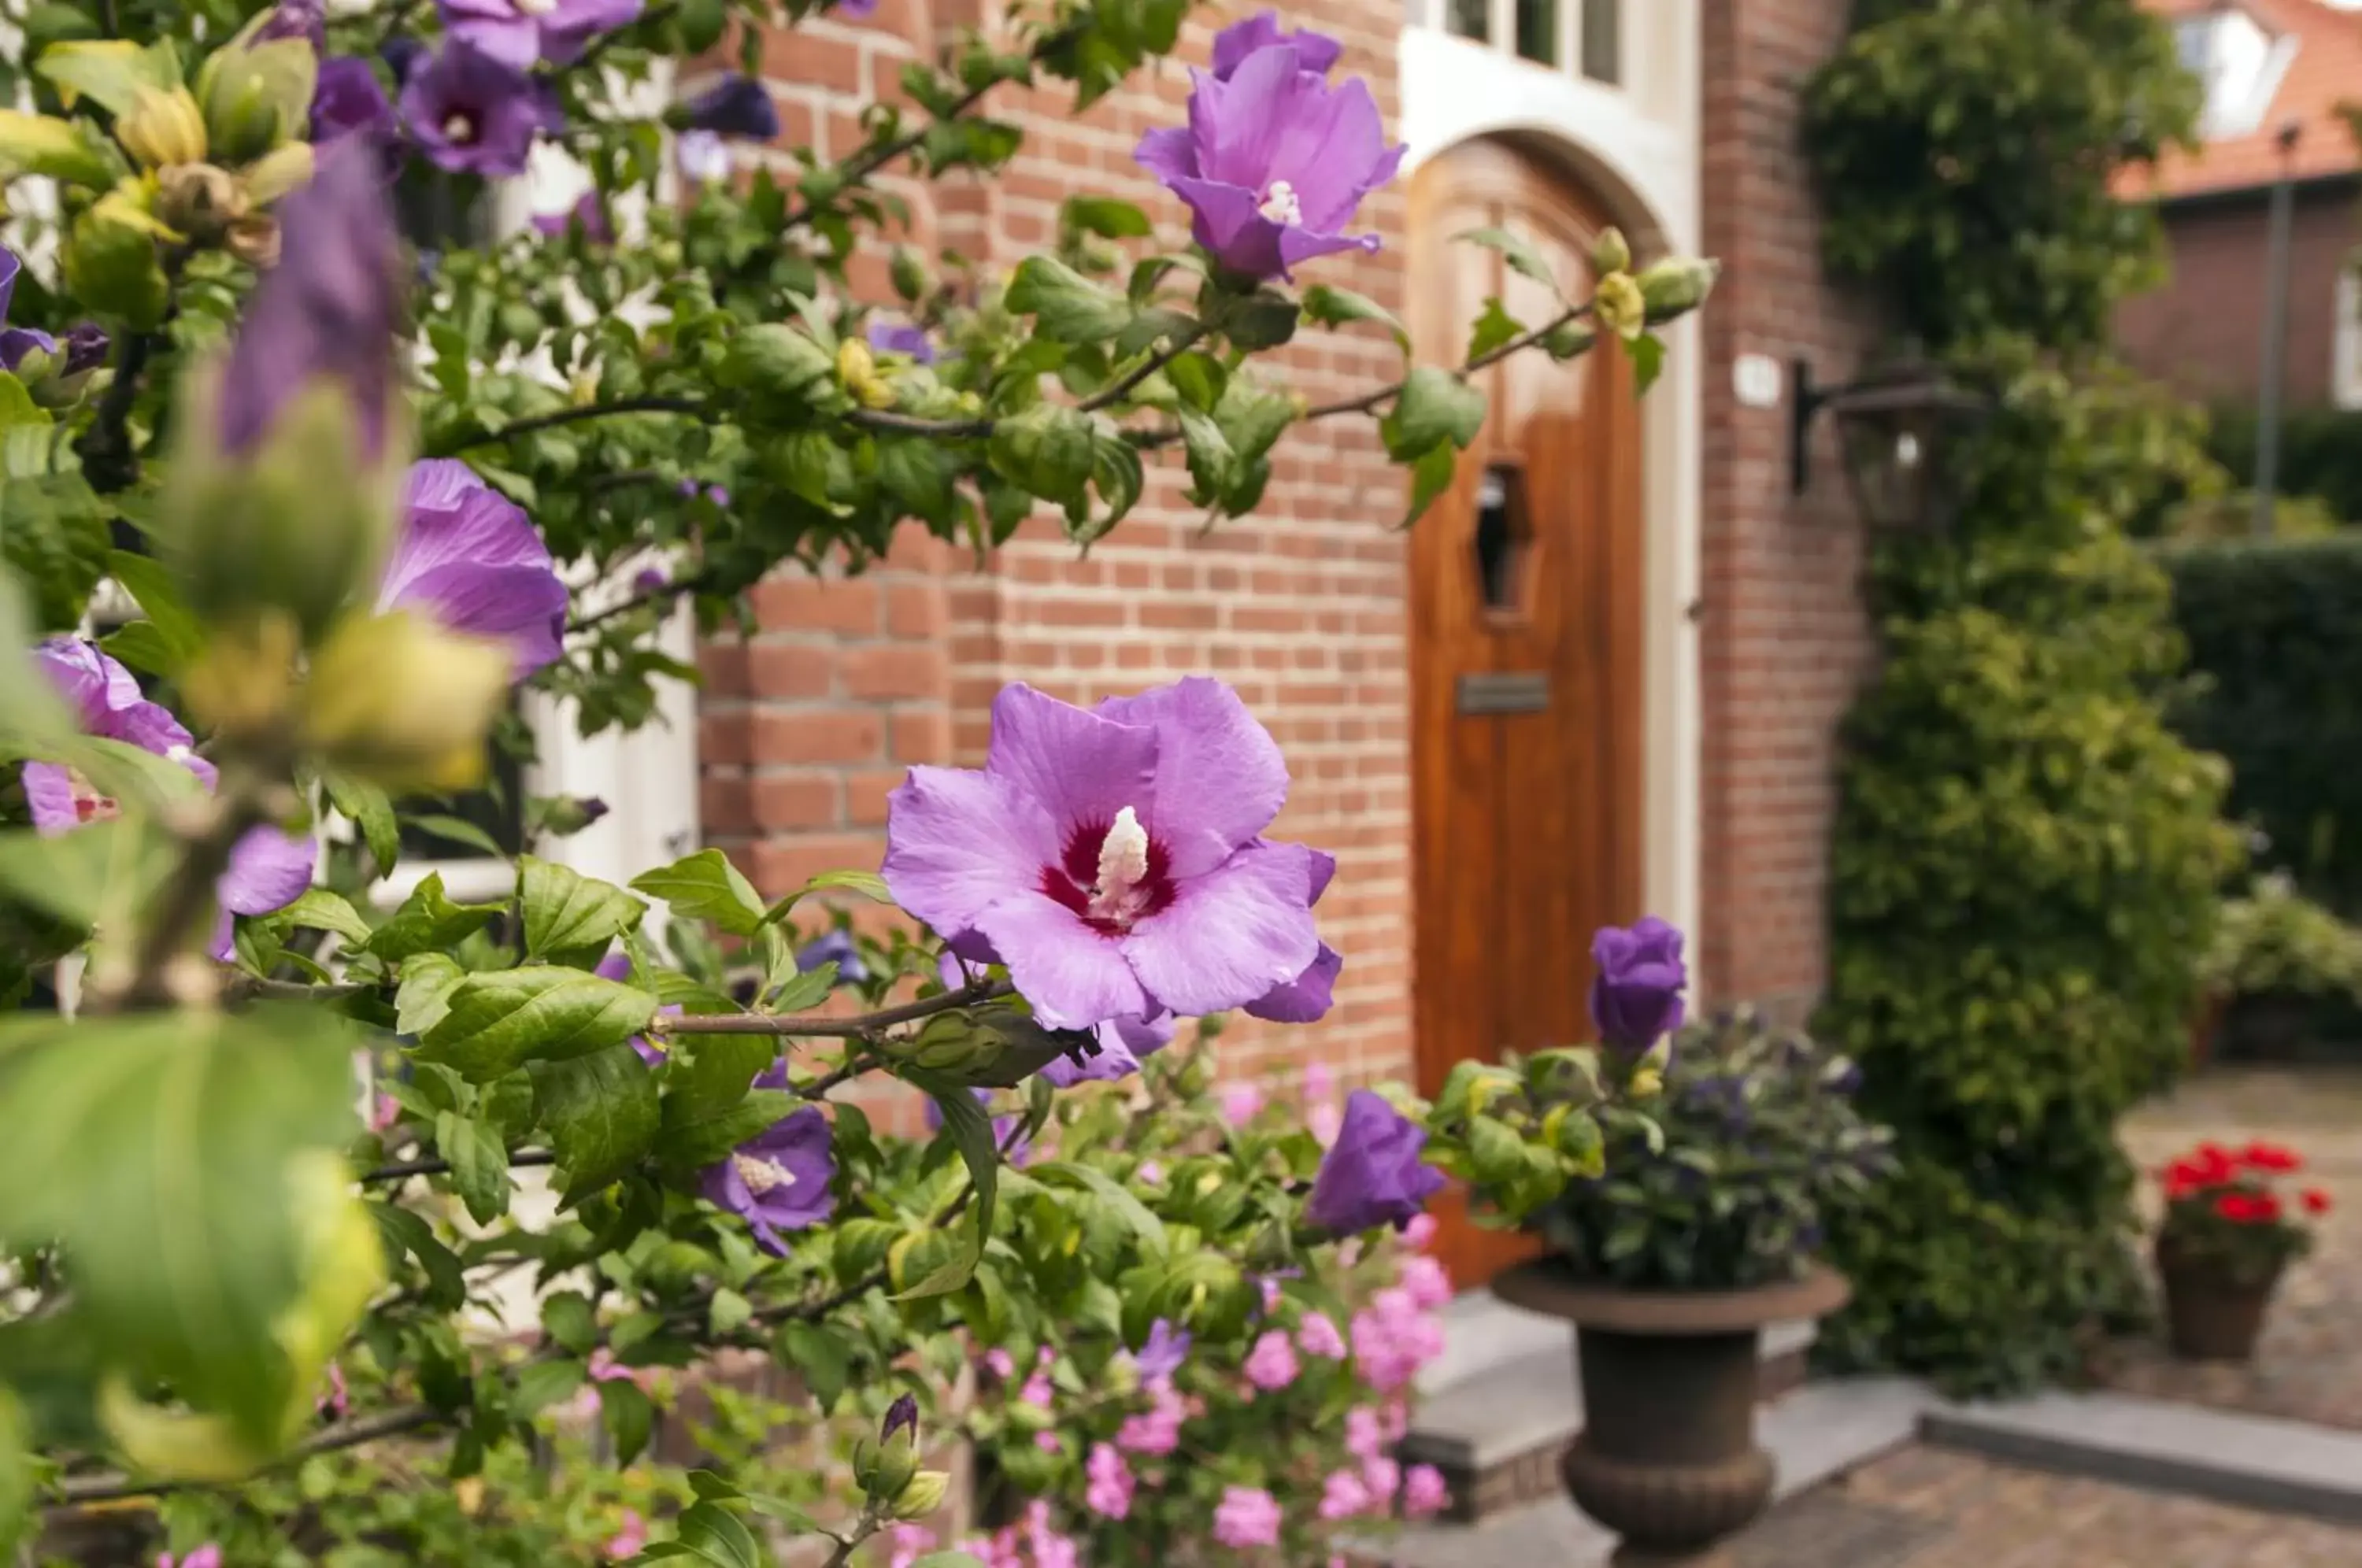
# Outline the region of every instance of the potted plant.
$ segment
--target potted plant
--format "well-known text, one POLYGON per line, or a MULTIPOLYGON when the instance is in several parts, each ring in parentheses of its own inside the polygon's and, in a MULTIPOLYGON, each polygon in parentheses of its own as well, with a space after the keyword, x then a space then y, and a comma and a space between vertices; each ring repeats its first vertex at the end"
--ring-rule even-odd
POLYGON ((1605 1115, 1604 1175, 1569 1188, 1539 1224, 1551 1253, 1495 1282, 1502 1297, 1574 1324, 1586 1425, 1562 1460, 1562 1479, 1579 1507, 1641 1550, 1697 1551, 1745 1526, 1769 1504, 1772 1463, 1754 1440, 1760 1331, 1772 1323, 1827 1316, 1848 1299, 1847 1282, 1818 1262, 1826 1211, 1882 1174, 1890 1161, 1888 1133, 1863 1122, 1850 1099, 1860 1075, 1851 1062, 1743 1010, 1682 1030, 1679 933, 1655 922, 1602 933, 1594 953, 1601 976, 1593 996, 1609 1072, 1628 1054, 1638 1057, 1636 1093, 1662 1086, 1634 1110, 1605 1115))
POLYGON ((2311 1221, 2328 1212, 2331 1199, 2321 1188, 2303 1188, 2290 1199, 2280 1185, 2302 1171, 2301 1157, 2282 1145, 2257 1141, 2237 1151, 2210 1141, 2168 1165, 2161 1173, 2167 1209, 2156 1240, 2156 1261, 2161 1281, 2171 1349, 2185 1360, 2251 1361, 2278 1282, 2290 1263, 2308 1253, 2313 1242, 2311 1221))
POLYGON ((2302 895, 2285 873, 2258 877, 2248 895, 2224 902, 2213 944, 2202 964, 2200 1011, 2193 1032, 2192 1065, 2203 1065, 2212 1055, 2215 1035, 2230 1001, 2243 997, 2246 1026, 2268 1050, 2284 1051, 2299 1041, 2312 999, 2336 993, 2362 997, 2362 935, 2331 911, 2302 895))

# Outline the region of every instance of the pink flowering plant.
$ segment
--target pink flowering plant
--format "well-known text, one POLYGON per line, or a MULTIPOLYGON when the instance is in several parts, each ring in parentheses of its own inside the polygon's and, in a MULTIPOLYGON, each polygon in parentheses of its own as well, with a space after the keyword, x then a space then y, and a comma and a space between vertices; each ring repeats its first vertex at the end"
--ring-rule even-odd
POLYGON ((1084 546, 1120 526, 1159 470, 1216 525, 1261 502, 1279 441, 1308 422, 1372 418, 1416 519, 1446 488, 1485 414, 1476 373, 1511 354, 1630 353, 1644 385, 1662 352, 1651 330, 1703 303, 1714 268, 1599 236, 1587 294, 1506 230, 1464 236, 1555 292, 1531 322, 1491 303, 1455 363, 1413 363, 1401 325, 1320 271, 1378 243, 1361 208, 1404 157, 1337 41, 1261 15, 1221 30, 1179 124, 1148 130, 1135 156, 1187 212, 1182 226, 1087 192, 1064 204, 1055 244, 999 274, 891 244, 901 204, 879 180, 992 173, 1022 141, 995 90, 1064 85, 1082 109, 1180 45, 1187 0, 1085 0, 1010 17, 907 70, 833 158, 789 146, 757 67, 768 39, 824 12, 859 23, 866 0, 457 0, 373 7, 72 0, 36 8, 1 75, 0 182, 47 182, 9 211, 26 254, 0 253, 0 1548, 64 1561, 307 1563, 766 1558, 804 1535, 827 1561, 908 1553, 944 1497, 943 1445, 984 1441, 1029 1495, 991 1526, 1041 1563, 1116 1513, 1184 1493, 1225 1549, 1272 1551, 1432 1491, 1311 1449, 1152 1475, 1134 1440, 1230 1420, 1231 1400, 1391 1397, 1432 1338, 1386 1294, 1435 1288, 1396 1242, 1449 1172, 1514 1224, 1586 1171, 1647 1069, 1581 1051, 1456 1075, 1434 1106, 1387 1085, 1315 1106, 1218 1115, 1204 1041, 1222 1015, 1316 1024, 1352 959, 1324 937, 1318 906, 1346 867, 1284 829, 1287 760, 1235 691, 1191 678, 1076 707, 1019 682, 999 695, 981 767, 913 768, 892 795, 882 863, 767 889, 714 848, 607 882, 565 863, 601 802, 534 793, 522 700, 572 715, 584 735, 650 723, 662 688, 696 678, 659 640, 669 625, 719 633, 770 573, 862 569, 906 530, 989 549, 1038 511, 1084 546), (1382 334, 1405 348, 1399 375, 1331 404, 1290 391, 1273 351, 1323 331, 1382 334), (793 1383, 761 1440, 649 1457, 749 1357, 793 1383), (500 853, 507 887, 468 900, 406 862, 422 833, 500 853), (502 232, 505 182, 563 155, 582 187, 502 232), (454 807, 492 776, 517 809, 514 838, 491 838, 454 807), (892 1088, 933 1109, 929 1136, 892 1137, 864 1110, 892 1088), (765 1444, 777 1434, 827 1462, 782 1469, 765 1444), (883 255, 895 301, 855 282, 883 255))

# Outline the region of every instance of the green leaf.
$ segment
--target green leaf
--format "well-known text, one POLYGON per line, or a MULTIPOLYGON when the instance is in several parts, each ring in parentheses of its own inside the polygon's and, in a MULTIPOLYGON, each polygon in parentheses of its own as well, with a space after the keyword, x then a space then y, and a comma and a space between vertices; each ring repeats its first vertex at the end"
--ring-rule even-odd
POLYGON ((1212 504, 1218 502, 1228 486, 1236 466, 1236 457, 1219 422, 1185 405, 1175 412, 1183 436, 1186 459, 1193 482, 1190 499, 1199 504, 1212 504))
POLYGON ((151 621, 135 619, 99 639, 99 646, 106 653, 136 671, 167 678, 176 673, 180 667, 179 657, 162 637, 151 621))
POLYGON ((1302 310, 1297 302, 1270 290, 1263 290, 1249 297, 1232 302, 1220 316, 1221 326, 1233 347, 1253 352, 1280 348, 1293 339, 1302 310))
POLYGON ((950 1294, 963 1288, 973 1275, 989 1234, 997 1198, 999 1156, 991 1121, 965 1083, 943 1075, 916 1068, 904 1068, 902 1076, 933 1098, 942 1115, 944 1126, 966 1165, 976 1195, 970 1208, 970 1238, 951 1260, 900 1293, 896 1299, 912 1300, 950 1294))
POLYGON ((320 1254, 319 1210, 298 1205, 323 1202, 318 1177, 337 1194, 336 1151, 352 1125, 350 1061, 360 1037, 316 1008, 264 1006, 236 1013, 171 1010, 74 1024, 45 1017, 11 1031, 0 1061, 0 1109, 10 1132, 0 1143, 0 1204, 12 1241, 56 1238, 73 1260, 72 1310, 88 1320, 111 1363, 138 1383, 161 1379, 193 1408, 220 1414, 258 1452, 273 1452, 284 1437, 292 1370, 276 1333, 333 1260, 320 1254))
POLYGON ((292 927, 319 930, 334 933, 354 946, 363 946, 372 933, 369 924, 345 898, 326 889, 309 889, 273 918, 292 927))
POLYGON ((909 513, 939 525, 948 525, 957 513, 957 485, 961 467, 954 451, 932 437, 882 438, 877 442, 877 472, 880 488, 909 513))
POLYGON ((763 922, 767 924, 784 919, 803 899, 831 891, 854 892, 878 903, 892 904, 892 896, 882 878, 875 873, 847 870, 826 872, 812 878, 800 889, 782 898, 763 912, 763 922))
POLYGON ((410 896, 366 942, 366 950, 391 963, 399 963, 414 955, 447 949, 484 928, 502 912, 503 906, 493 904, 457 905, 446 896, 440 872, 430 872, 421 879, 410 896))
POLYGON ((602 1409, 602 1419, 614 1452, 615 1463, 628 1466, 646 1448, 654 1430, 654 1408, 646 1394, 627 1378, 601 1381, 597 1386, 602 1409))
POLYGON ((1036 496, 1071 509, 1085 504, 1097 458, 1097 427, 1092 416, 1066 404, 1042 403, 997 421, 988 446, 988 456, 994 472, 1036 496))
POLYGON ((445 843, 457 845, 493 860, 506 861, 510 856, 490 833, 477 823, 449 813, 419 812, 412 814, 411 823, 414 828, 445 843))
POLYGON ((331 774, 323 778, 332 805, 359 829, 381 876, 389 871, 398 863, 400 849, 399 825, 388 794, 376 785, 331 774))
POLYGON ((655 1077, 628 1043, 568 1060, 527 1064, 533 1085, 535 1121, 546 1132, 566 1178, 565 1199, 568 1204, 621 1178, 654 1146, 661 1121, 655 1077))
POLYGON ((198 652, 204 635, 193 614, 187 609, 169 571, 156 558, 115 549, 105 557, 105 574, 137 602, 172 657, 176 668, 198 652))
POLYGON ((85 121, 68 122, 12 109, 0 109, 0 174, 44 176, 94 189, 105 189, 116 183, 121 166, 120 154, 85 121))
POLYGON ((0 1388, 0 1560, 15 1560, 32 1521, 36 1486, 32 1458, 34 1437, 18 1399, 5 1388, 0 1388))
POLYGON ((1653 334, 1646 334, 1626 345, 1633 365, 1636 393, 1644 396, 1661 376, 1666 350, 1662 341, 1653 334))
POLYGON ((369 1206, 387 1247, 389 1268, 397 1265, 405 1253, 418 1262, 428 1281, 427 1304, 445 1310, 457 1309, 466 1298, 464 1270, 457 1255, 435 1235, 431 1225, 423 1216, 392 1202, 371 1202, 369 1206))
POLYGON ((449 1167, 449 1180, 478 1224, 488 1224, 507 1211, 510 1190, 507 1152, 496 1132, 484 1121, 447 1111, 436 1117, 436 1144, 449 1167))
POLYGON ((395 1028, 398 1033, 414 1036, 423 1034, 447 1014, 452 994, 469 975, 457 961, 438 952, 414 955, 403 962, 396 999, 397 1015, 395 1028))
POLYGON ((781 1328, 775 1344, 781 1362, 795 1371, 823 1412, 833 1413, 842 1394, 849 1385, 855 1358, 855 1349, 837 1332, 822 1324, 790 1320, 781 1328))
POLYGON ((1111 198, 1071 196, 1061 206, 1061 227, 1113 239, 1144 237, 1153 233, 1153 226, 1146 214, 1135 204, 1111 198))
POLYGON ((646 992, 570 968, 538 966, 468 976, 450 994, 445 1016, 429 1029, 414 1051, 419 1059, 448 1066, 471 1083, 488 1083, 533 1061, 567 1061, 613 1046, 646 1030, 658 1003, 646 992))
POLYGON ((974 1555, 963 1551, 944 1551, 930 1553, 916 1560, 911 1568, 986 1568, 985 1564, 974 1555))
POLYGON ((40 627, 63 633, 76 628, 105 570, 110 539, 107 508, 78 472, 0 479, 0 552, 30 593, 40 627))
POLYGON ((170 92, 183 85, 176 53, 170 40, 160 39, 148 46, 114 39, 59 42, 43 50, 34 64, 34 72, 73 95, 87 96, 117 118, 130 112, 144 94, 170 92))
POLYGON ((735 333, 717 379, 723 387, 748 391, 788 403, 810 402, 832 386, 836 370, 833 352, 806 333, 776 322, 756 325, 735 333))
POLYGON ((1048 1185, 1080 1187, 1100 1198, 1122 1219, 1144 1252, 1160 1256, 1170 1248, 1164 1223, 1131 1192, 1098 1168, 1075 1162, 1054 1161, 1030 1166, 1025 1174, 1048 1185))
POLYGON ((597 1343, 597 1325, 593 1306, 587 1297, 577 1291, 561 1291, 546 1297, 541 1308, 543 1328, 552 1342, 576 1355, 588 1355, 597 1343))
POLYGON ((1390 456, 1400 461, 1415 460, 1443 441, 1465 450, 1482 428, 1486 412, 1485 394, 1440 367, 1423 364, 1411 370, 1392 408, 1381 421, 1381 434, 1390 456))
POLYGON ((1402 525, 1407 527, 1416 523, 1440 495, 1450 489, 1455 473, 1458 452, 1449 442, 1437 444, 1411 464, 1412 484, 1409 506, 1402 525))
POLYGON ((667 1100, 667 1121, 660 1141, 661 1153, 668 1165, 679 1171, 696 1170, 722 1159, 743 1143, 767 1131, 794 1112, 802 1101, 790 1091, 764 1088, 746 1091, 737 1102, 695 1121, 671 1115, 673 1101, 667 1100))
POLYGON ((1499 253, 1512 270, 1551 289, 1554 296, 1558 294, 1559 282, 1548 262, 1528 240, 1504 228, 1494 226, 1485 226, 1455 236, 1455 241, 1474 244, 1499 253))
POLYGON ((1310 286, 1302 296, 1303 315, 1325 326, 1341 326, 1358 322, 1374 323, 1385 326, 1404 354, 1411 352, 1411 340, 1407 329, 1394 314, 1362 293, 1323 283, 1310 286))
POLYGON ((1478 360, 1523 334, 1527 329, 1523 324, 1507 314, 1499 296, 1493 296, 1486 299, 1485 310, 1473 327, 1466 356, 1468 362, 1478 360))
POLYGON ((710 848, 633 878, 631 888, 666 903, 675 918, 707 922, 734 935, 752 937, 764 922, 765 911, 758 892, 721 850, 710 848))
POLYGON ((647 906, 620 888, 529 855, 519 860, 519 888, 527 956, 547 956, 553 954, 606 949, 617 937, 637 927, 647 906))
POLYGON ((173 843, 151 823, 141 819, 120 818, 91 823, 72 833, 49 837, 30 829, 0 832, 0 886, 20 900, 83 929, 135 930, 138 916, 171 873, 179 858, 173 843))
POLYGON ((699 1502, 683 1512, 676 1522, 676 1540, 698 1559, 720 1568, 765 1568, 767 1559, 745 1524, 729 1510, 712 1502, 699 1502))
POLYGON ((65 292, 95 315, 119 316, 131 330, 149 331, 161 326, 170 301, 171 286, 159 259, 157 240, 149 231, 110 215, 108 204, 104 202, 77 217, 61 261, 65 292))
POLYGON ((753 1307, 742 1294, 726 1287, 718 1287, 709 1305, 708 1322, 710 1333, 716 1338, 726 1337, 749 1321, 753 1313, 753 1307))
POLYGON ((1118 336, 1132 317, 1132 307, 1123 296, 1089 280, 1051 257, 1031 256, 1019 265, 1003 300, 1009 311, 1034 317, 1040 333, 1054 341, 1079 346, 1101 342, 1118 336))
POLYGON ((510 1412, 519 1419, 526 1419, 573 1397, 587 1380, 584 1364, 571 1359, 529 1363, 518 1372, 510 1412))

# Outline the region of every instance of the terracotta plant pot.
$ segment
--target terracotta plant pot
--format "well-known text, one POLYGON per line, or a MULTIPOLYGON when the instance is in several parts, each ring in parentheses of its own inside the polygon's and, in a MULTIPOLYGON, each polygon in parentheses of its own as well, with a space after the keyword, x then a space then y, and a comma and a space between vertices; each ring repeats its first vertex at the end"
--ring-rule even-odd
POLYGON ((2213 1261, 2189 1258, 2160 1242, 2155 1255, 2164 1296, 2169 1344, 2175 1355, 2188 1361, 2244 1362, 2252 1361, 2281 1271, 2278 1265, 2260 1281, 2231 1278, 2213 1261))
POLYGON ((1758 1518, 1771 1501, 1774 1477, 1772 1460, 1754 1441, 1760 1331, 1773 1322, 1820 1318, 1844 1306, 1850 1289, 1841 1275, 1818 1268, 1799 1282, 1727 1293, 1648 1293, 1578 1281, 1552 1259, 1522 1266, 1495 1280, 1494 1289, 1504 1300, 1574 1324, 1586 1424, 1560 1461, 1567 1494, 1584 1512, 1624 1539, 1627 1561, 1672 1558, 1705 1550, 1758 1518))

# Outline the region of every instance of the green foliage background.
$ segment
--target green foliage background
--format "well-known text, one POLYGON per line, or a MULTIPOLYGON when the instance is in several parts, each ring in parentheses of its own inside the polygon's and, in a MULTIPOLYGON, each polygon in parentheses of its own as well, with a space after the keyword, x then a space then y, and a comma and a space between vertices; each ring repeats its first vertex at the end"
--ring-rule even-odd
POLYGON ((1863 1113, 1895 1129, 1900 1174, 1832 1235, 1835 1259, 1856 1281, 1856 1304, 1824 1331, 1823 1353, 1840 1364, 1904 1367, 1966 1390, 2018 1387, 2072 1369, 2090 1330, 2139 1308, 2130 1166, 2114 1141, 2118 1117, 2172 1075, 2235 838, 2218 821, 2224 769, 2169 730, 2165 712, 2183 660, 2164 573, 2125 538, 2125 526, 2202 471, 2195 419, 2104 363, 2113 302, 2154 272, 2154 219, 2110 194, 2111 174, 2187 131, 2195 98, 2164 28, 2131 0, 1864 0, 1849 41, 1808 89, 1808 142, 1827 199, 1826 252, 1834 271, 1880 285, 1899 329, 1995 401, 1995 414, 1965 464, 1966 505, 1952 536, 1883 543, 1865 588, 1885 656, 1845 726, 1831 880, 1832 976, 1816 1032, 1864 1066, 1863 1113))

